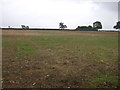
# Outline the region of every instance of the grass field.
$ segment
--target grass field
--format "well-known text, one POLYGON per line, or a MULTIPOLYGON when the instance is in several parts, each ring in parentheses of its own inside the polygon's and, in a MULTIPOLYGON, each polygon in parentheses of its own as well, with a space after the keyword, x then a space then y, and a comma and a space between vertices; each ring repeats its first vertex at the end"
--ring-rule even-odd
POLYGON ((117 32, 113 32, 81 31, 46 31, 48 30, 42 31, 35 31, 23 30, 25 31, 19 30, 6 30, 2 31, 2 54, 3 82, 3 88, 59 88, 112 88, 116 88, 118 85, 118 34, 117 32))

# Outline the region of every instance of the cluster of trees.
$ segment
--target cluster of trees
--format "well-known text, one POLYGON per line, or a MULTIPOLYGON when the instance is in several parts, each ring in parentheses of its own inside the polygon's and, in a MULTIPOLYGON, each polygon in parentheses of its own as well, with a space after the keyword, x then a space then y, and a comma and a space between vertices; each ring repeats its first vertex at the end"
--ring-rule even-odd
MULTIPOLYGON (((97 21, 93 23, 93 27, 89 25, 90 26, 79 26, 75 29, 78 30, 95 30, 102 29, 102 25, 100 21, 97 21)), ((63 29, 67 28, 67 25, 63 25, 65 24, 61 22, 59 24, 59 29, 63 29)))
MULTIPOLYGON (((97 21, 93 23, 93 27, 89 25, 90 26, 79 26, 75 29, 78 30, 95 30, 102 29, 102 25, 100 21, 97 21)), ((63 29, 67 28, 67 25, 63 25, 65 24, 61 22, 59 24, 59 29, 63 29)))
POLYGON ((79 26, 75 29, 78 30, 92 30, 93 29, 92 26, 88 25, 90 26, 79 26))
POLYGON ((90 26, 79 26, 75 29, 78 30, 86 30, 84 31, 88 30, 87 31, 91 30, 89 31, 94 30, 102 29, 102 25, 101 22, 97 21, 93 23, 93 27, 89 25, 90 26))
MULTIPOLYGON (((102 29, 102 25, 100 21, 97 21, 93 23, 93 27, 89 25, 90 26, 79 26, 75 29, 78 30, 82 30, 86 31, 87 29, 87 31, 91 30, 95 31, 96 30, 97 32, 98 29, 102 29)), ((65 26, 64 23, 60 22, 59 24, 59 28, 62 29, 63 29, 67 28, 66 24, 65 26)), ((120 29, 120 22, 119 20, 113 28, 118 29, 120 29)))
POLYGON ((21 25, 22 29, 29 29, 29 26, 21 25))

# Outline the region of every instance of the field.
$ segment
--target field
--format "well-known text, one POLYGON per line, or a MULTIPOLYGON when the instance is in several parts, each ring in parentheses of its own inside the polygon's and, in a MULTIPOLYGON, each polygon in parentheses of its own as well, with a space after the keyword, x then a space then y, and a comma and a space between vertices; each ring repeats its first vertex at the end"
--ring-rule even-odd
POLYGON ((23 30, 3 30, 2 33, 2 58, 3 88, 117 88, 118 84, 118 33, 116 32, 107 32, 87 31, 52 31, 42 30, 38 31, 34 30, 33 31, 27 30, 21 31, 23 30))

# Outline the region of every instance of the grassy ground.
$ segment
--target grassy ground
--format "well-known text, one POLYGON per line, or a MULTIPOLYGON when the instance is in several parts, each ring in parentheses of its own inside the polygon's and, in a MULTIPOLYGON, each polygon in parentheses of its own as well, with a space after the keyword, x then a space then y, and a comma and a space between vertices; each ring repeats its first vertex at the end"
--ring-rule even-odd
POLYGON ((81 31, 28 31, 21 31, 7 30, 2 32, 3 33, 2 40, 2 45, 3 71, 3 88, 54 88, 58 87, 67 88, 116 88, 118 84, 118 33, 116 32, 101 32, 85 31, 87 32, 81 31))

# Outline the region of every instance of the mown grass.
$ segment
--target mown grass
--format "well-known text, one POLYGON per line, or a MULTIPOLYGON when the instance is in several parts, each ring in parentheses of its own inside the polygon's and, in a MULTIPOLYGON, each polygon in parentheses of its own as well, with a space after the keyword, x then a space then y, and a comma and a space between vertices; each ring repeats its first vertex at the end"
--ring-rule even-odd
POLYGON ((72 36, 72 32, 67 31, 69 32, 63 31, 64 32, 55 31, 54 35, 54 31, 28 31, 22 31, 22 33, 26 33, 26 35, 17 36, 14 34, 18 31, 13 32, 11 31, 14 35, 10 35, 7 32, 3 33, 8 35, 3 35, 2 45, 3 47, 3 76, 4 80, 3 87, 22 87, 26 88, 26 87, 30 88, 30 87, 34 88, 45 87, 50 87, 83 88, 116 88, 118 85, 118 38, 116 33, 111 32, 88 32, 81 34, 83 32, 74 32, 73 30, 73 34, 72 36), (36 33, 38 32, 40 35, 36 36, 36 34, 34 34, 30 36, 29 33, 36 33), (40 33, 44 34, 42 36, 40 33), (12 71, 16 71, 17 72, 12 72, 12 71), (14 83, 11 82, 14 81, 14 83))

